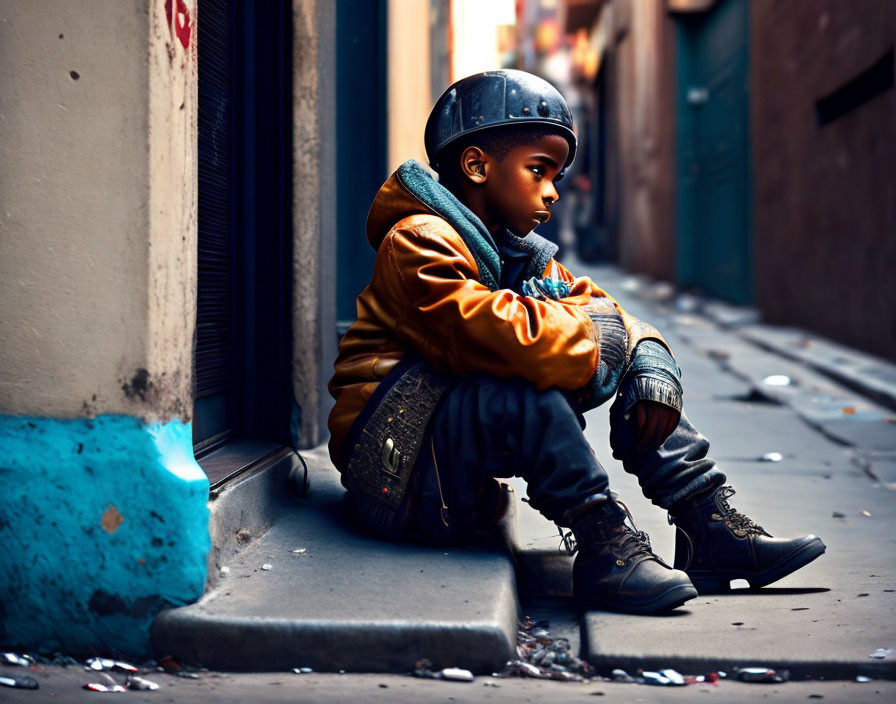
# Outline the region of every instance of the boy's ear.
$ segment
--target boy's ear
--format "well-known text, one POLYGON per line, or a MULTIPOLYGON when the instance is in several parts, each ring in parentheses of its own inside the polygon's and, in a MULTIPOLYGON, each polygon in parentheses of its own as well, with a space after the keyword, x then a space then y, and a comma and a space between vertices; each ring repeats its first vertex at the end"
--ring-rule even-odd
POLYGON ((461 169, 464 176, 474 183, 479 184, 483 183, 487 180, 488 174, 488 155, 480 148, 476 146, 469 146, 461 155, 461 169))

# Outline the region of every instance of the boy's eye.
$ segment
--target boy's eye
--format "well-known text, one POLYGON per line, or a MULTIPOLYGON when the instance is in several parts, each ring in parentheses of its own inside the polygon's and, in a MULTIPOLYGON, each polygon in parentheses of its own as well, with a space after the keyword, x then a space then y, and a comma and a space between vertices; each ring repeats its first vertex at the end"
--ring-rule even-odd
POLYGON ((545 172, 545 167, 541 165, 532 165, 528 167, 533 173, 539 176, 544 176, 545 172))
POLYGON ((565 177, 566 171, 565 169, 562 169, 554 179, 554 183, 558 183, 559 182, 565 177))

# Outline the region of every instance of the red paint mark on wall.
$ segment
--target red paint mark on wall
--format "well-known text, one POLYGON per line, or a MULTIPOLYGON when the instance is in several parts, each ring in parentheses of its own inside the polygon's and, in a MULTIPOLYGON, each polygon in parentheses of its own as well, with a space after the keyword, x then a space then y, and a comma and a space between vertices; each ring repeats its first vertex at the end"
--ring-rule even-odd
POLYGON ((188 49, 190 43, 192 28, 192 23, 189 10, 183 0, 176 0, 176 4, 171 0, 165 0, 165 13, 169 23, 169 30, 177 36, 184 49, 188 49))

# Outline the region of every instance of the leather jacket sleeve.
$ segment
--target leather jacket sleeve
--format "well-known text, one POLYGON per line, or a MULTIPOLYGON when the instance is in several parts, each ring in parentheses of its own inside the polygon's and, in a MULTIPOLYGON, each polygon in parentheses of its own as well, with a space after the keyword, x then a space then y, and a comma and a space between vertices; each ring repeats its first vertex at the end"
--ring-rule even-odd
MULTIPOLYGON (((433 366, 459 374, 485 372, 504 378, 519 376, 531 381, 540 389, 555 387, 568 390, 580 388, 590 381, 598 367, 600 348, 589 314, 575 301, 537 300, 505 289, 493 291, 478 282, 476 262, 458 234, 442 221, 434 219, 425 223, 416 222, 412 227, 403 227, 401 222, 387 235, 380 247, 377 268, 388 267, 388 271, 375 272, 374 278, 396 289, 380 300, 395 306, 390 313, 397 335, 420 352, 433 366)), ((574 286, 570 297, 591 298, 586 286, 574 286)))
MULTIPOLYGON (((559 278, 572 284, 572 290, 569 298, 563 301, 585 306, 589 304, 592 297, 608 299, 614 306, 621 317, 627 333, 627 342, 626 359, 630 360, 639 342, 648 339, 653 339, 658 341, 672 354, 671 348, 657 329, 653 326, 629 314, 619 305, 617 301, 588 277, 575 277, 570 271, 560 264, 556 263, 559 278)), ((552 268, 554 262, 548 264, 548 271, 552 268)))

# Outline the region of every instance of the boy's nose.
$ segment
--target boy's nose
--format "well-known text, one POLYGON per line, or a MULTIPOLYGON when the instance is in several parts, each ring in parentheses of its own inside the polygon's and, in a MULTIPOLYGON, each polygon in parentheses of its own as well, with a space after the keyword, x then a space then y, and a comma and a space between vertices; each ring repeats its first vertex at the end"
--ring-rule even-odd
POLYGON ((559 193, 552 183, 549 188, 543 195, 543 201, 547 207, 555 203, 559 200, 559 193))

